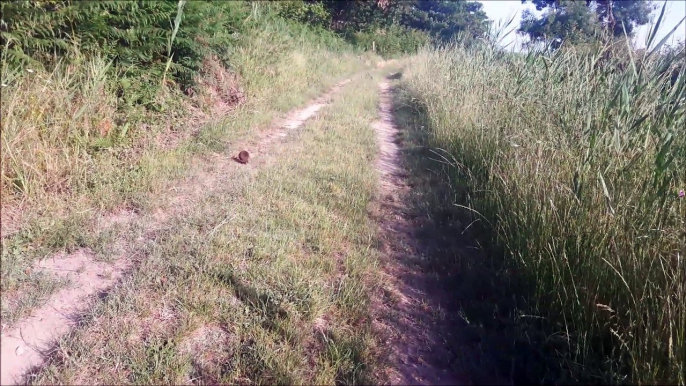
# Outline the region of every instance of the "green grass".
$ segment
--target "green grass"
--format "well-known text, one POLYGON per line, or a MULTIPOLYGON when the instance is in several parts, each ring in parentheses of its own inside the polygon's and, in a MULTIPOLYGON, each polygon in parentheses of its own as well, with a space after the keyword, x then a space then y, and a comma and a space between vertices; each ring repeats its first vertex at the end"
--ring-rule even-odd
MULTIPOLYGON (((60 342, 49 366, 31 377, 32 384, 68 383, 145 384, 178 383, 185 381, 231 383, 348 384, 369 382, 375 356, 367 308, 376 268, 375 242, 376 226, 367 218, 367 206, 376 192, 376 174, 372 166, 376 151, 375 135, 369 124, 377 117, 376 77, 362 76, 345 87, 330 106, 319 112, 319 116, 294 131, 247 167, 234 166, 221 172, 225 182, 203 196, 194 207, 174 218, 146 242, 137 242, 133 256, 142 256, 135 271, 86 313, 82 324, 60 342)), ((127 237, 135 241, 140 232, 132 229, 127 237)))
POLYGON ((407 133, 406 163, 420 173, 415 209, 436 222, 433 238, 443 237, 447 247, 437 247, 434 258, 439 266, 455 274, 444 285, 455 294, 457 306, 480 343, 475 349, 483 351, 481 359, 463 361, 472 373, 483 372, 484 368, 500 371, 501 380, 514 382, 673 383, 686 383, 686 222, 686 201, 676 193, 686 187, 686 139, 684 135, 686 78, 683 67, 657 54, 628 60, 608 59, 608 47, 583 51, 567 49, 551 54, 508 54, 486 47, 468 49, 457 46, 439 50, 425 50, 410 59, 396 98, 407 133), (464 230, 477 236, 478 245, 455 252, 464 230), (670 85, 669 66, 680 74, 670 85))
MULTIPOLYGON (((270 12, 252 14, 241 26, 243 33, 233 47, 230 71, 225 60, 209 58, 201 89, 196 97, 186 97, 173 88, 163 88, 159 94, 159 111, 146 110, 141 107, 127 107, 116 97, 114 87, 120 74, 109 70, 107 61, 97 58, 77 57, 49 72, 36 69, 32 72, 3 66, 2 111, 2 290, 20 297, 29 295, 20 288, 40 284, 26 273, 35 260, 59 251, 88 247, 104 255, 116 231, 103 232, 95 226, 100 216, 120 210, 150 212, 163 203, 160 195, 193 171, 193 161, 198 155, 219 151, 266 128, 274 118, 329 88, 339 80, 372 64, 375 57, 368 55, 361 56, 349 45, 329 34, 280 19, 270 12), (245 100, 222 115, 210 115, 200 122, 193 110, 211 111, 217 97, 207 99, 212 93, 233 92, 232 87, 241 88, 245 100), (221 82, 217 78, 234 80, 221 82)), ((3 303, 2 320, 12 323, 46 298, 33 296, 32 307, 18 307, 3 303)), ((17 304, 30 304, 20 298, 17 304)), ((53 288, 44 282, 42 288, 53 288)))

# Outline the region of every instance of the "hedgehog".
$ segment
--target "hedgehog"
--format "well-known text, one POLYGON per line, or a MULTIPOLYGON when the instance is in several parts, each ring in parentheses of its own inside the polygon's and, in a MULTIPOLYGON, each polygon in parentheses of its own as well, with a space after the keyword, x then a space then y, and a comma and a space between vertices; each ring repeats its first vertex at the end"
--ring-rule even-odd
POLYGON ((244 164, 248 163, 250 156, 249 152, 245 150, 243 150, 239 152, 238 156, 234 157, 234 160, 240 163, 244 164))

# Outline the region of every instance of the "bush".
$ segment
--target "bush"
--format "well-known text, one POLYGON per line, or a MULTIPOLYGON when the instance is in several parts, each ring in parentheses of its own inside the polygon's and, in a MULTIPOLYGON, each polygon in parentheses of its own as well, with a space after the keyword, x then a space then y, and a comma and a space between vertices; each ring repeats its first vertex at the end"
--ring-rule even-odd
POLYGON ((249 14, 245 3, 197 1, 181 3, 174 1, 110 1, 86 2, 66 0, 3 1, 2 8, 1 53, 5 64, 16 67, 33 66, 51 68, 61 59, 72 62, 83 57, 98 56, 113 62, 112 70, 119 72, 119 95, 125 99, 128 105, 139 104, 151 104, 165 75, 185 90, 193 85, 193 77, 199 70, 205 57, 215 54, 227 59, 230 50, 233 32, 237 31, 237 24, 249 14), (176 16, 180 13, 180 27, 172 42, 176 16))
POLYGON ((370 32, 357 32, 352 35, 352 41, 358 46, 367 50, 371 50, 374 46, 377 53, 385 57, 394 56, 417 52, 419 48, 429 43, 430 39, 428 34, 422 31, 408 28, 393 24, 386 28, 380 28, 370 32))
POLYGON ((331 16, 322 3, 310 3, 300 0, 298 1, 285 1, 278 3, 279 5, 277 12, 279 16, 302 23, 306 23, 311 25, 325 28, 329 27, 331 20, 331 16))

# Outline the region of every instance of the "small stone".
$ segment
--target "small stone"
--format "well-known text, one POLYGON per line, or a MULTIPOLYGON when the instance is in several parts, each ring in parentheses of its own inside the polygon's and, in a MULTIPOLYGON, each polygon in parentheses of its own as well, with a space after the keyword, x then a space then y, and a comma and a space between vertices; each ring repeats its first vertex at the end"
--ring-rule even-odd
POLYGON ((15 350, 16 355, 18 356, 22 356, 24 354, 25 350, 22 346, 17 346, 17 348, 15 350))

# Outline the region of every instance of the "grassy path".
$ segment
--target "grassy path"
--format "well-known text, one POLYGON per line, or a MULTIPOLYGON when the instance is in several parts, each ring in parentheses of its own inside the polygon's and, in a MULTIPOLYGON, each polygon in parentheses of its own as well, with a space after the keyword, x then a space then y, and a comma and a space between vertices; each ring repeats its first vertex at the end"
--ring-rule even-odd
POLYGON ((33 383, 186 383, 190 382, 287 383, 350 383, 364 381, 373 343, 367 330, 368 276, 374 272, 374 225, 368 221, 365 208, 374 195, 376 175, 371 165, 376 149, 370 123, 376 116, 376 91, 370 74, 345 87, 332 106, 319 112, 319 117, 285 136, 265 136, 272 145, 261 150, 245 168, 222 161, 230 155, 217 156, 207 174, 196 176, 187 195, 180 194, 172 206, 183 206, 181 210, 162 211, 127 224, 120 232, 135 242, 125 247, 134 266, 104 298, 98 300, 79 315, 76 328, 49 350, 48 365, 36 369, 27 380, 33 383), (160 225, 155 229, 145 229, 146 220, 160 225), (165 222, 154 220, 166 214, 165 222))
POLYGON ((38 308, 26 311, 30 316, 19 320, 8 329, 3 323, 2 344, 2 384, 8 383, 32 366, 41 365, 41 353, 50 348, 50 343, 70 330, 83 312, 88 296, 105 291, 141 262, 147 254, 140 249, 143 244, 154 242, 157 232, 169 226, 172 220, 186 217, 195 210, 195 204, 205 196, 218 189, 243 169, 249 172, 262 162, 262 153, 267 154, 271 151, 273 139, 286 135, 288 129, 296 128, 315 114, 318 109, 326 105, 332 97, 349 79, 337 85, 302 109, 294 110, 282 120, 277 120, 270 129, 256 132, 254 138, 232 145, 229 152, 236 152, 240 149, 249 149, 253 154, 253 162, 239 169, 227 154, 215 154, 195 166, 187 179, 180 181, 165 194, 151 198, 149 206, 157 209, 147 212, 121 211, 99 219, 97 239, 107 236, 108 248, 99 253, 89 248, 82 248, 68 254, 59 254, 49 259, 37 262, 32 269, 37 273, 63 281, 64 287, 48 296, 46 304, 38 308))
POLYGON ((411 189, 416 182, 405 168, 406 158, 405 132, 397 127, 393 103, 391 79, 399 79, 402 73, 396 73, 379 83, 379 120, 373 124, 380 152, 375 165, 380 176, 379 195, 371 207, 372 218, 379 224, 380 252, 380 269, 376 276, 380 287, 372 298, 375 334, 385 340, 386 347, 385 366, 380 366, 377 379, 382 379, 394 384, 443 384, 447 385, 464 384, 467 378, 458 375, 453 369, 454 355, 449 351, 446 339, 450 337, 451 330, 446 315, 446 306, 449 302, 441 288, 437 287, 429 264, 430 252, 426 245, 427 237, 420 237, 426 225, 426 218, 411 205, 411 197, 419 189, 411 189))
POLYGON ((120 258, 110 254, 110 260, 127 264, 108 276, 98 271, 100 280, 93 293, 115 283, 108 291, 80 308, 68 308, 59 340, 43 348, 35 367, 23 375, 26 382, 34 384, 166 384, 215 383, 265 384, 449 383, 456 380, 449 375, 449 355, 441 350, 441 336, 432 333, 440 322, 440 305, 431 303, 422 289, 425 279, 408 262, 419 255, 412 245, 412 222, 405 219, 402 203, 408 188, 398 167, 398 148, 393 149, 395 129, 390 123, 390 103, 387 86, 379 71, 370 71, 355 77, 264 132, 231 150, 247 147, 253 155, 247 166, 231 162, 231 154, 216 154, 208 158, 193 177, 171 190, 173 199, 153 213, 122 215, 117 229, 120 258), (385 85, 379 94, 378 82, 385 85))

